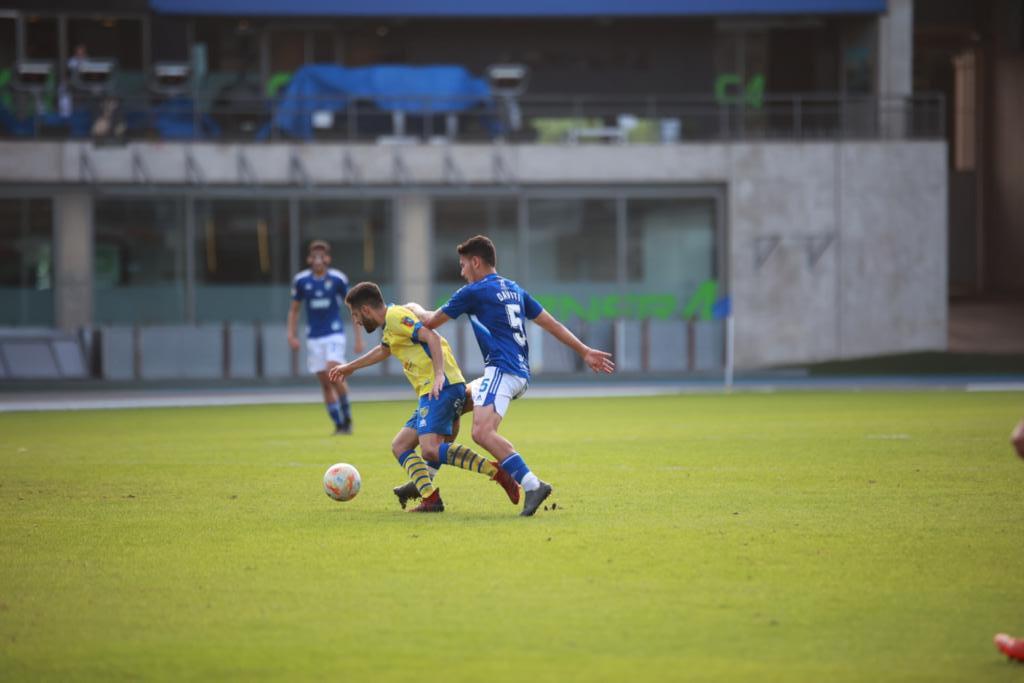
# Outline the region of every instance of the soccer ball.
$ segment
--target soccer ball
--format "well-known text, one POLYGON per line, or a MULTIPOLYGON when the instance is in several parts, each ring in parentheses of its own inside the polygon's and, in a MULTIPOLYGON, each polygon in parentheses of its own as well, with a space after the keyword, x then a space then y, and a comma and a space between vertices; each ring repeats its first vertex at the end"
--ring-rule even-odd
POLYGON ((324 474, 323 483, 324 490, 327 496, 337 501, 349 501, 359 493, 361 485, 361 478, 359 472, 351 465, 344 463, 338 463, 330 467, 324 474))

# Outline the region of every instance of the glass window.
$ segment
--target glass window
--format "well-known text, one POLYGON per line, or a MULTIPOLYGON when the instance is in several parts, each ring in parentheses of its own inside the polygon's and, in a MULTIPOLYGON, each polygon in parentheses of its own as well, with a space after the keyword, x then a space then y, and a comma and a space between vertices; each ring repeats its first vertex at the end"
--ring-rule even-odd
POLYGON ((49 326, 53 324, 53 226, 51 201, 44 199, 0 199, 0 325, 20 325, 49 326))
POLYGON ((181 200, 130 199, 100 199, 95 202, 94 273, 95 319, 98 324, 126 323, 185 323, 185 269, 184 204, 181 200))
POLYGON ((553 200, 544 199, 529 201, 529 231, 530 277, 532 282, 585 283, 589 282, 610 283, 617 281, 616 264, 616 210, 614 200, 553 200))
POLYGON ((479 234, 489 237, 495 244, 498 272, 511 279, 521 278, 518 232, 518 219, 517 200, 501 198, 463 199, 435 199, 433 206, 433 221, 432 262, 434 266, 435 299, 445 299, 465 283, 460 276, 456 246, 469 238, 479 234))
POLYGON ((336 61, 335 42, 335 37, 332 32, 322 31, 316 31, 312 33, 312 44, 313 62, 321 64, 328 63, 333 63, 336 61))
POLYGON ((283 321, 288 307, 291 270, 288 266, 288 207, 286 201, 232 200, 197 201, 197 213, 195 243, 196 269, 196 321, 201 322, 230 321, 283 321))
POLYGON ((139 71, 142 67, 142 25, 139 20, 127 19, 104 18, 102 19, 69 19, 68 24, 68 56, 73 55, 77 46, 84 46, 88 55, 94 58, 113 58, 117 60, 119 69, 139 71))
POLYGON ((229 20, 214 18, 203 18, 195 20, 196 43, 205 46, 208 72, 218 71, 229 72, 235 75, 259 70, 259 43, 256 28, 246 20, 229 20))
POLYGON ((16 50, 16 21, 12 18, 0 17, 0 70, 11 68, 15 63, 17 59, 16 50))
POLYGON ((842 28, 842 89, 849 93, 860 94, 870 94, 874 92, 876 67, 875 62, 877 47, 877 29, 874 21, 857 18, 849 18, 842 28))
POLYGON ((25 24, 26 38, 25 57, 29 59, 52 60, 55 64, 59 57, 57 18, 29 15, 25 24))
POLYGON ((308 244, 317 239, 326 241, 331 245, 332 267, 344 272, 352 285, 362 281, 373 281, 382 287, 386 297, 393 295, 394 271, 394 246, 387 202, 381 200, 351 201, 305 201, 300 204, 301 227, 300 234, 301 250, 299 255, 300 261, 293 269, 298 270, 306 267, 305 261, 308 244))
POLYGON ((303 65, 306 61, 305 41, 306 33, 300 30, 280 30, 270 32, 270 68, 271 72, 285 71, 290 72, 294 71, 303 65))
POLYGON ((155 14, 151 18, 152 62, 169 61, 185 61, 189 60, 188 43, 188 33, 186 20, 173 16, 155 14))
MULTIPOLYGON (((529 281, 526 288, 542 305, 587 343, 604 348, 609 347, 612 324, 603 301, 619 292, 617 266, 617 213, 615 199, 531 199, 528 203, 528 226, 529 281)), ((574 353, 535 326, 528 326, 531 336, 531 362, 544 372, 571 372, 579 369, 579 361, 574 353)))
POLYGON ((627 202, 627 281, 633 293, 656 294, 673 294, 677 296, 690 296, 701 283, 717 276, 717 254, 714 219, 714 206, 712 200, 659 200, 632 199, 627 202))

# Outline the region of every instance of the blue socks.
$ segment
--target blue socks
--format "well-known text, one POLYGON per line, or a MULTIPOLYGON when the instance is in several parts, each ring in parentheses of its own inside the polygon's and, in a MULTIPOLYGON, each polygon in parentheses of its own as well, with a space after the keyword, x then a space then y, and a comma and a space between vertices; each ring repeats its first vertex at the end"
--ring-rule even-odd
POLYGON ((345 424, 351 422, 351 411, 347 393, 339 396, 339 402, 343 419, 345 424))
MULTIPOLYGON (((340 411, 338 403, 328 403, 326 406, 327 411, 337 427, 342 427, 344 423, 342 419, 341 411, 340 411)), ((347 406, 347 401, 345 405, 347 406)))
POLYGON ((342 427, 351 422, 351 411, 349 402, 346 395, 341 395, 338 402, 325 404, 328 413, 337 427, 342 427))
POLYGON ((507 472, 522 486, 525 491, 531 491, 540 487, 540 480, 533 474, 520 455, 516 451, 507 458, 500 463, 500 466, 507 472))
POLYGON ((524 477, 532 472, 518 453, 514 453, 500 463, 501 467, 513 477, 518 483, 522 484, 524 477))

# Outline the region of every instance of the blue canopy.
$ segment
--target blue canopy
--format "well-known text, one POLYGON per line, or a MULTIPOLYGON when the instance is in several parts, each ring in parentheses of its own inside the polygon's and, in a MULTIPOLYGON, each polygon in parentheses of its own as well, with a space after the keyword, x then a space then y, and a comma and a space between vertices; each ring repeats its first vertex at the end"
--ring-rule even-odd
POLYGON ((171 14, 247 16, 353 16, 380 17, 396 16, 417 17, 578 17, 611 16, 631 17, 652 16, 814 14, 853 13, 881 13, 886 11, 886 0, 558 0, 481 0, 474 2, 462 0, 329 0, 168 0, 149 0, 154 11, 171 14))
POLYGON ((412 114, 426 114, 460 112, 490 101, 490 89, 486 81, 472 76, 464 67, 447 65, 427 66, 394 66, 390 65, 350 68, 334 65, 308 65, 297 70, 277 105, 273 123, 276 128, 295 137, 309 137, 312 132, 311 115, 318 110, 343 111, 352 97, 371 100, 383 112, 401 111, 412 114))

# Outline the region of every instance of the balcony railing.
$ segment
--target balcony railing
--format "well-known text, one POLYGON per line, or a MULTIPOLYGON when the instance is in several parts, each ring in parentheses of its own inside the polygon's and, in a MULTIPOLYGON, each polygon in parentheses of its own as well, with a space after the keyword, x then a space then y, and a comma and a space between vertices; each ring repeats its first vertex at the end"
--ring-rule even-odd
POLYGON ((744 102, 724 104, 712 98, 672 96, 527 96, 514 101, 495 99, 485 103, 416 97, 286 100, 233 100, 196 108, 190 99, 110 98, 75 100, 70 115, 27 112, 39 105, 28 102, 0 112, 0 136, 12 138, 59 139, 94 139, 115 142, 134 140, 200 140, 242 142, 280 141, 399 142, 509 142, 553 144, 650 144, 701 141, 853 139, 944 139, 947 115, 942 94, 921 94, 910 96, 858 96, 839 94, 791 94, 766 96, 754 106, 744 102))

